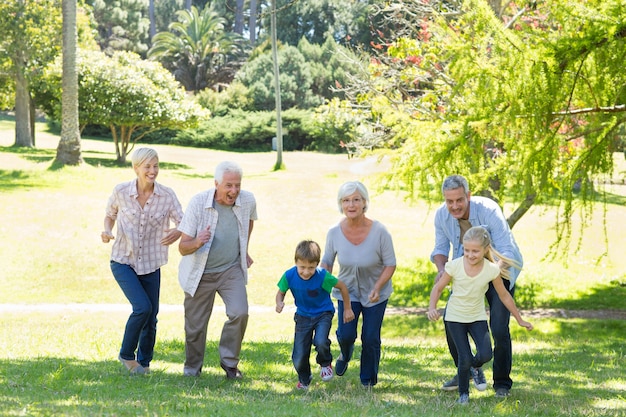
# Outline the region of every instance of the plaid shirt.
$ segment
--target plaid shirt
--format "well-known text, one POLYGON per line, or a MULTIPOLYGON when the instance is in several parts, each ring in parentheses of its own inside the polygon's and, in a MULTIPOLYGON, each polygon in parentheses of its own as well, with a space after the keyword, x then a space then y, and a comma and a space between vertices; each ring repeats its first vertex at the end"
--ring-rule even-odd
POLYGON ((183 210, 173 190, 165 186, 155 183, 153 193, 142 208, 138 201, 137 179, 117 185, 108 201, 105 214, 117 223, 117 234, 113 244, 111 260, 123 264, 130 265, 138 275, 144 275, 155 271, 168 261, 168 247, 160 243, 170 225, 170 220, 177 226, 183 218, 183 210))
MULTIPOLYGON (((218 212, 213 206, 215 187, 196 195, 191 199, 184 216, 178 228, 183 233, 191 237, 196 237, 197 233, 205 229, 210 225, 212 230, 217 230, 218 212)), ((257 219, 256 202, 252 193, 242 190, 237 198, 233 207, 233 211, 237 219, 240 249, 241 267, 247 283, 247 253, 250 222, 257 219)), ((196 251, 182 257, 179 267, 179 283, 184 291, 192 296, 194 295, 201 279, 210 251, 214 236, 212 234, 209 241, 196 251)))

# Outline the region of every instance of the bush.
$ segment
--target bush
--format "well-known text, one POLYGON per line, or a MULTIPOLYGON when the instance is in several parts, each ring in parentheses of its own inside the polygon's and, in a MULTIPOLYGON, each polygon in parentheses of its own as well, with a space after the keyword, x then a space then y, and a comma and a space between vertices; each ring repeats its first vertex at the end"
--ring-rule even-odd
MULTIPOLYGON (((226 115, 212 118, 202 122, 197 128, 182 130, 169 142, 177 145, 236 151, 270 151, 272 147, 272 138, 276 136, 276 120, 274 112, 247 112, 240 110, 231 110, 226 115)), ((283 150, 288 151, 301 150, 318 151, 332 153, 345 152, 340 143, 349 135, 346 133, 347 127, 335 122, 324 115, 305 110, 290 109, 282 112, 283 130, 283 150)))
POLYGON ((218 92, 211 89, 205 89, 196 94, 196 98, 199 105, 208 110, 215 116, 224 116, 228 114, 230 110, 234 109, 247 110, 251 110, 252 101, 248 97, 248 89, 238 81, 235 81, 222 91, 218 92))

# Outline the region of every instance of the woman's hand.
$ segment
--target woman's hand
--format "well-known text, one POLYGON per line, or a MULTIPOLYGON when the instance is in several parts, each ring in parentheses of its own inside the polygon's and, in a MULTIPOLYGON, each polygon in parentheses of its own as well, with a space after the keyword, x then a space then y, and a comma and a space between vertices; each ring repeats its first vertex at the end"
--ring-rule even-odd
POLYGON ((168 246, 172 244, 177 241, 180 237, 181 236, 181 232, 177 229, 175 228, 171 228, 173 229, 166 229, 165 232, 165 236, 161 239, 160 243, 163 245, 168 246))
POLYGON ((112 232, 108 231, 104 230, 106 231, 102 231, 101 236, 101 238, 103 243, 107 243, 111 240, 115 239, 114 234, 113 236, 112 232))
POLYGON ((369 301, 373 303, 375 303, 379 301, 380 299, 380 295, 378 289, 374 288, 370 293, 369 296, 369 301))

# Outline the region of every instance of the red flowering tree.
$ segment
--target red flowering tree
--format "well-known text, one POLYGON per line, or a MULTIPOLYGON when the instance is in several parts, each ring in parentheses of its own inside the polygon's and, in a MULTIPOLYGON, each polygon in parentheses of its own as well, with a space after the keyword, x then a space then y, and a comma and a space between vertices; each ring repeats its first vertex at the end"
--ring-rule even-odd
POLYGON ((382 12, 400 28, 393 39, 380 38, 376 45, 381 52, 355 75, 347 91, 354 108, 366 113, 379 137, 378 147, 390 149, 394 168, 383 179, 383 185, 407 189, 411 196, 429 197, 440 201, 439 183, 450 173, 459 173, 468 176, 474 191, 489 195, 500 201, 506 198, 517 204, 508 220, 512 227, 532 205, 550 200, 558 203, 557 242, 567 247, 570 243, 572 214, 578 206, 588 215, 597 196, 595 184, 612 175, 616 138, 626 121, 626 23, 623 18, 626 8, 621 0, 557 1, 540 1, 523 4, 510 3, 507 9, 496 10, 486 0, 466 0, 458 10, 450 9, 450 2, 437 1, 407 2, 397 0, 382 12))

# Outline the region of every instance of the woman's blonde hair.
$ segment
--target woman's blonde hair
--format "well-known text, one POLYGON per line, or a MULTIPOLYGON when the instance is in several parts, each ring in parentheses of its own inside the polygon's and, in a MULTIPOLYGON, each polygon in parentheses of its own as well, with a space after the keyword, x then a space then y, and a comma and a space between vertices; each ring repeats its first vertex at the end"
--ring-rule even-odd
POLYGON ((503 278, 510 279, 510 267, 521 269, 520 263, 513 259, 506 257, 496 250, 495 250, 491 244, 491 240, 490 235, 486 228, 479 226, 469 228, 463 238, 463 242, 473 241, 479 243, 484 248, 488 249, 485 254, 485 258, 492 262, 500 261, 504 264, 501 268, 501 274, 503 278))
POLYGON ((148 161, 154 158, 158 159, 158 155, 155 149, 142 147, 135 150, 132 155, 132 163, 133 167, 137 167, 142 165, 146 161, 148 161))

